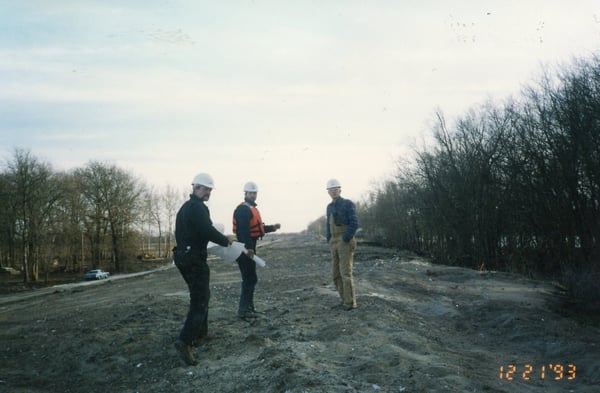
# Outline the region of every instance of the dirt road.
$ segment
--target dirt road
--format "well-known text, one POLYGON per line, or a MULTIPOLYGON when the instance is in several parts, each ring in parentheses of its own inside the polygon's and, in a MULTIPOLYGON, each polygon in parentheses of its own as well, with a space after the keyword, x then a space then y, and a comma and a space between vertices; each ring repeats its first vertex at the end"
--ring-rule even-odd
POLYGON ((240 280, 237 265, 213 259, 210 263, 212 275, 209 326, 212 337, 195 351, 201 363, 193 367, 184 366, 172 346, 188 309, 188 292, 177 270, 170 268, 125 279, 112 279, 93 285, 57 288, 39 296, 0 298, 0 392, 132 392, 546 392, 600 392, 600 328, 583 315, 572 315, 557 306, 561 297, 551 285, 505 274, 431 265, 426 261, 385 248, 359 246, 354 260, 359 309, 346 311, 333 308, 339 301, 330 279, 329 250, 322 240, 296 235, 281 236, 264 239, 258 253, 268 264, 260 269, 255 304, 266 316, 251 323, 236 319, 240 280))

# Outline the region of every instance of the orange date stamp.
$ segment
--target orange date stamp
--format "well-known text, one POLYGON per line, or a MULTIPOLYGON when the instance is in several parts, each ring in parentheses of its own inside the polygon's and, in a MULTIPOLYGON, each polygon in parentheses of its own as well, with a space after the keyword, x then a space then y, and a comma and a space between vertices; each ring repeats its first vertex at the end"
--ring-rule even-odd
POLYGON ((518 380, 529 381, 537 379, 537 380, 574 381, 577 376, 577 368, 575 364, 569 363, 564 364, 540 364, 542 365, 525 364, 520 367, 514 364, 503 365, 499 367, 499 379, 509 381, 518 380))

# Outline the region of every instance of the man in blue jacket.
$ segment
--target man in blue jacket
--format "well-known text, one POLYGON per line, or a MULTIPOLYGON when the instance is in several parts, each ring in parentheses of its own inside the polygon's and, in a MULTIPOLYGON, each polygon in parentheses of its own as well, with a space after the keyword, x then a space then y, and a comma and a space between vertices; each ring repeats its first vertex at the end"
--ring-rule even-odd
POLYGON ((236 237, 227 237, 213 227, 208 207, 203 203, 209 200, 214 184, 212 177, 205 173, 199 173, 192 181, 193 191, 189 200, 184 203, 176 215, 175 235, 177 245, 174 250, 174 261, 189 289, 190 303, 187 317, 178 339, 175 343, 175 347, 182 359, 189 365, 198 364, 192 352, 192 345, 206 336, 208 327, 207 321, 210 292, 209 284, 210 272, 207 262, 207 243, 211 241, 225 247, 232 243, 236 237))
POLYGON ((327 224, 326 231, 326 236, 332 255, 332 260, 333 280, 341 299, 341 306, 346 310, 351 310, 357 308, 353 275, 353 257, 356 246, 355 234, 358 228, 358 221, 354 203, 350 200, 341 197, 341 183, 336 179, 330 179, 326 186, 328 193, 332 200, 328 205, 326 211, 327 224))

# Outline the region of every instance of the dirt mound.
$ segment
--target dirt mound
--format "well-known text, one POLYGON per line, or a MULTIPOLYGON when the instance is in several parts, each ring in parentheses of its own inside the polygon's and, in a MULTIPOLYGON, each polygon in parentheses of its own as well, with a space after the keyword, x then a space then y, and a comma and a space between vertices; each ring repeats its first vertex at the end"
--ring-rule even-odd
POLYGON ((359 246, 354 260, 359 308, 348 312, 335 308, 339 300, 330 279, 329 249, 322 240, 300 235, 277 236, 264 239, 258 253, 268 264, 260 270, 255 302, 265 317, 247 322, 236 318, 241 276, 235 264, 211 260, 211 298, 209 318, 210 338, 195 349, 200 365, 186 368, 172 348, 188 308, 188 291, 177 270, 171 267, 122 279, 116 276, 102 282, 51 288, 37 296, 0 298, 0 392, 444 392, 596 392, 600 387, 600 329, 585 318, 569 318, 556 310, 562 296, 549 284, 504 274, 433 265, 420 258, 379 247, 359 246))

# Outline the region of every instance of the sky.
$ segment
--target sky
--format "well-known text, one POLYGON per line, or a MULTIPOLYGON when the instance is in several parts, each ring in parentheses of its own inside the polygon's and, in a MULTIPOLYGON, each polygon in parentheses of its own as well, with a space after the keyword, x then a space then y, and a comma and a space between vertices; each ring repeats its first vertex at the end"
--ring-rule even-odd
POLYGON ((516 95, 546 68, 570 63, 574 58, 589 58, 600 49, 600 2, 595 0, 403 1, 331 0, 299 1, 271 0, 208 1, 178 0, 0 0, 0 160, 11 160, 15 148, 25 149, 58 171, 82 167, 92 160, 116 165, 159 190, 169 185, 187 195, 194 175, 207 171, 216 181, 209 205, 214 223, 223 223, 229 233, 233 209, 243 198, 242 185, 251 180, 259 184, 258 205, 265 223, 281 223, 283 232, 298 232, 324 214, 329 198, 324 186, 330 177, 342 182, 342 196, 359 202, 396 172, 399 164, 427 141, 438 110, 449 122, 490 99, 499 102, 516 95))

